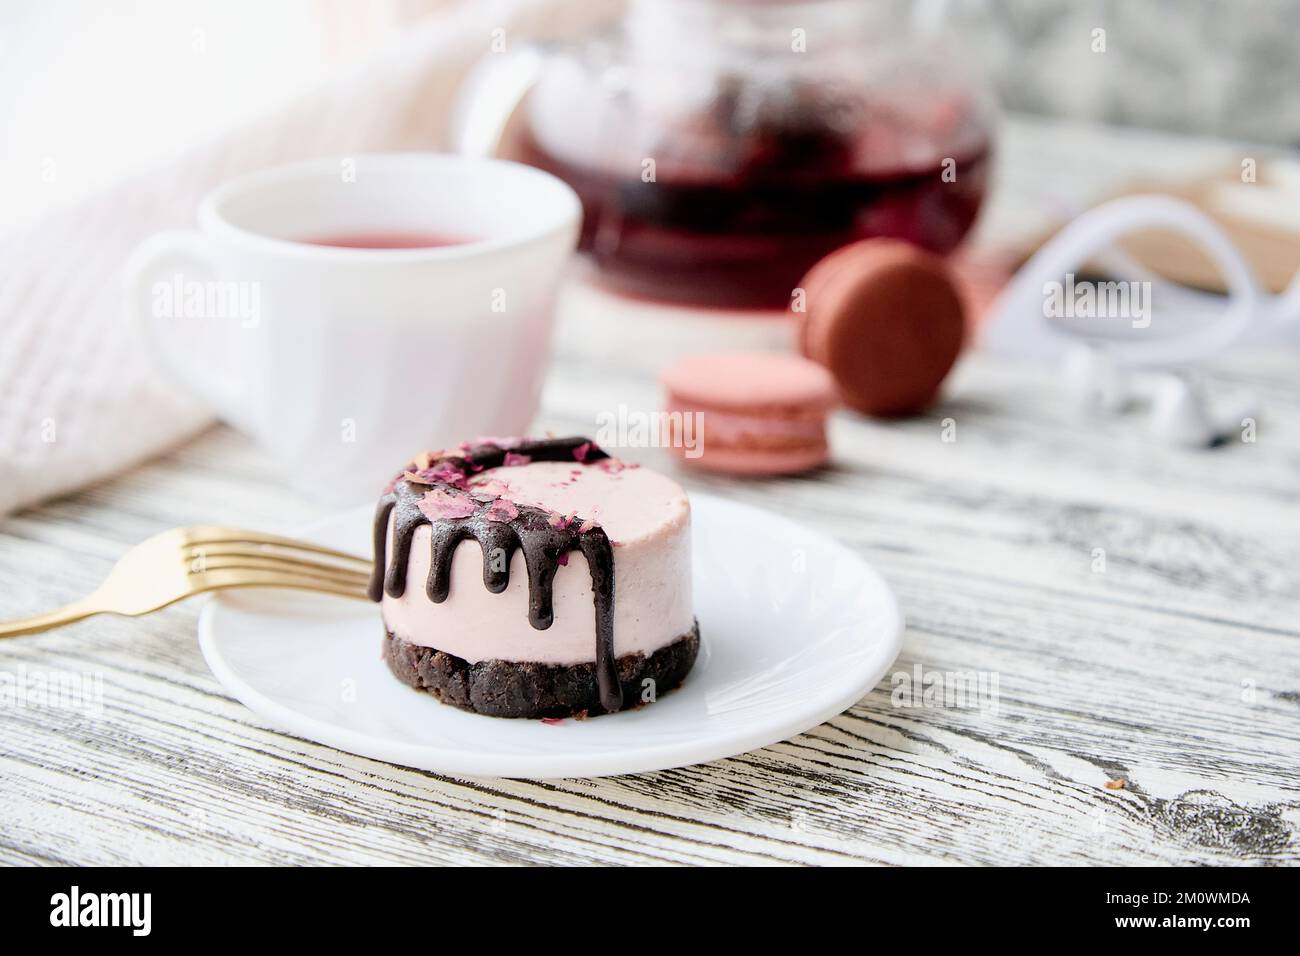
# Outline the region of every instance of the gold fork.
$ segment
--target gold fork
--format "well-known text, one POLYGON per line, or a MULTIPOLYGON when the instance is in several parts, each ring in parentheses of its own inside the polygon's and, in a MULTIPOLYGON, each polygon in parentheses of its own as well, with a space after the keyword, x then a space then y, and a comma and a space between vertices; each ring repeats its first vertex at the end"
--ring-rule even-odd
POLYGON ((301 589, 364 599, 372 561, 306 542, 233 528, 200 526, 174 529, 155 535, 124 554, 95 592, 58 610, 0 625, 0 638, 37 633, 104 612, 138 617, 199 593, 234 587, 263 586, 301 589))

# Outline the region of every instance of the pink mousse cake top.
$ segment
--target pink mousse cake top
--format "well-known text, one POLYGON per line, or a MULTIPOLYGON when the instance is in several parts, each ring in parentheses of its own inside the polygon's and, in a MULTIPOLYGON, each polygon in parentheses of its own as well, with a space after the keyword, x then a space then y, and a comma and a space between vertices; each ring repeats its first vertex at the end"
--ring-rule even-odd
POLYGON ((686 495, 675 482, 656 472, 610 458, 590 464, 554 462, 529 462, 526 466, 508 465, 485 471, 468 479, 468 491, 492 494, 497 499, 515 504, 540 508, 553 513, 553 521, 588 523, 603 528, 615 547, 640 541, 680 522, 688 510, 686 495))

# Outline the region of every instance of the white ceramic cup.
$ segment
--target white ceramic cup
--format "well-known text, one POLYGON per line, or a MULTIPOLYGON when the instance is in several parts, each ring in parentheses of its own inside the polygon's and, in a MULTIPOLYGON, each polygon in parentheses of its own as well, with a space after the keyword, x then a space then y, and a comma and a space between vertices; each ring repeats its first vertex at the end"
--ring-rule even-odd
POLYGON ((128 312, 167 371, 228 423, 254 437, 271 453, 290 484, 320 501, 340 503, 372 498, 412 455, 480 436, 522 434, 536 412, 549 348, 557 286, 576 242, 581 212, 577 196, 561 180, 541 171, 511 162, 437 154, 384 154, 307 161, 257 172, 223 184, 200 202, 197 229, 153 235, 134 252, 126 268, 128 312), (432 234, 469 241, 427 248, 342 248, 303 242, 349 234, 432 234))

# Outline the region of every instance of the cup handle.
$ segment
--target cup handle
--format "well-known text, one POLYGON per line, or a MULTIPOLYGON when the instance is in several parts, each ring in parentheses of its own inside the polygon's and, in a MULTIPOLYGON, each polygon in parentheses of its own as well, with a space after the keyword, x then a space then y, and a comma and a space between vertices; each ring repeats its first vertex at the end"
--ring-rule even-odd
POLYGON ((249 428, 252 424, 245 392, 239 382, 223 372, 210 348, 206 348, 195 333, 195 323, 206 320, 181 318, 183 306, 172 299, 172 312, 159 307, 159 299, 166 291, 163 280, 179 275, 186 281, 214 282, 218 275, 208 239, 195 230, 165 230, 146 239, 128 257, 124 270, 124 290, 125 310, 137 333, 137 337, 172 382, 208 405, 222 418, 238 427, 249 428))

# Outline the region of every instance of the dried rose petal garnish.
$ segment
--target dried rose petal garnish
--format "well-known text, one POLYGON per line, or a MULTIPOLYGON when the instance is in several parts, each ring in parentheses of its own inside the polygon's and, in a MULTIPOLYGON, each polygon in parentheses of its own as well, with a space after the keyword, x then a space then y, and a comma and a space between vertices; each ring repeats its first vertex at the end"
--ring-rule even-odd
POLYGON ((425 451, 414 458, 409 465, 407 470, 413 472, 418 472, 429 468, 436 462, 446 457, 448 453, 446 450, 425 451))
POLYGON ((436 479, 462 488, 466 482, 466 476, 464 470, 448 460, 443 460, 430 469, 436 479))
POLYGON ((510 490, 508 483, 494 478, 488 478, 481 481, 476 481, 468 486, 467 490, 475 497, 483 501, 490 501, 496 498, 508 496, 510 490))
POLYGON ((506 522, 513 520, 519 516, 519 510, 516 504, 504 498, 497 498, 491 504, 485 513, 488 520, 506 522))
POLYGON ((559 530, 565 530, 573 523, 576 518, 576 514, 571 514, 567 516, 561 514, 557 512, 549 512, 548 523, 552 528, 559 530))
POLYGON ((429 485, 440 483, 446 483, 458 488, 464 488, 467 480, 464 471, 449 460, 442 460, 431 466, 412 472, 407 472, 405 476, 408 481, 413 483, 429 485))
POLYGON ((633 469, 640 467, 637 463, 627 463, 615 458, 607 458, 597 461, 596 465, 604 471, 612 475, 616 475, 624 470, 633 469))
POLYGON ((532 460, 531 456, 507 451, 504 457, 503 465, 507 467, 521 466, 528 465, 532 460))
POLYGON ((432 488, 424 493, 418 503, 419 510, 432 520, 465 518, 474 515, 480 504, 469 496, 453 492, 440 488, 432 488))
POLYGON ((591 442, 587 441, 577 446, 573 451, 574 458, 581 463, 585 463, 587 458, 594 446, 591 442))

